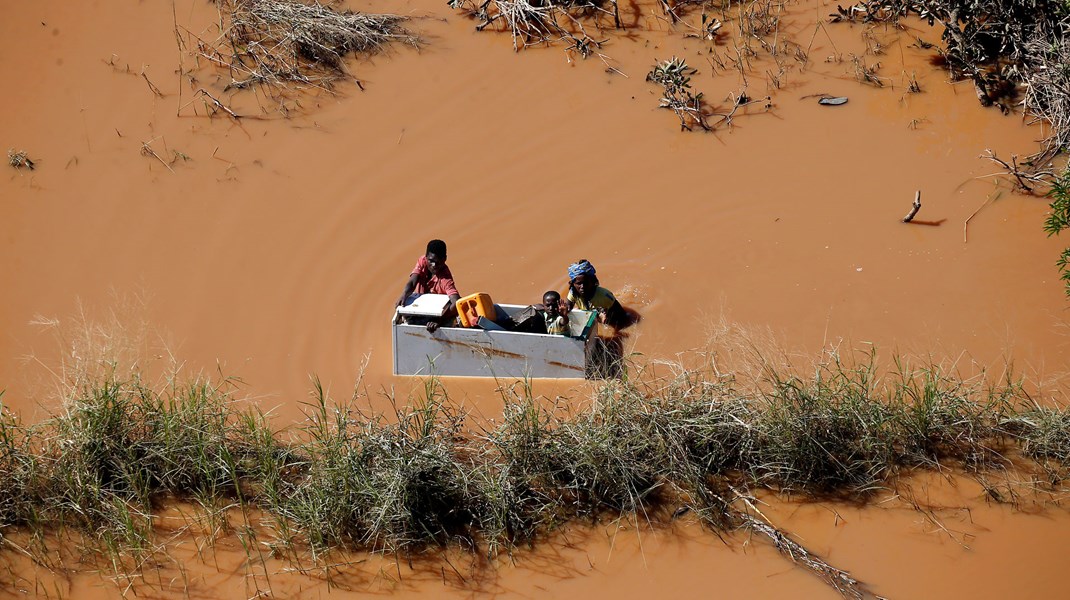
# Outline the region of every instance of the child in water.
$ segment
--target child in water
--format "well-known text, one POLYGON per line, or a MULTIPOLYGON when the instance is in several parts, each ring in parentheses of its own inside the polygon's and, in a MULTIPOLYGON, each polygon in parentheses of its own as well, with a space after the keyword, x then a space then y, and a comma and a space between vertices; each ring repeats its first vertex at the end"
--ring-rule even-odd
POLYGON ((547 334, 555 335, 569 335, 570 331, 567 315, 567 310, 562 303, 560 294, 552 290, 546 292, 543 296, 543 304, 545 308, 544 316, 547 334))

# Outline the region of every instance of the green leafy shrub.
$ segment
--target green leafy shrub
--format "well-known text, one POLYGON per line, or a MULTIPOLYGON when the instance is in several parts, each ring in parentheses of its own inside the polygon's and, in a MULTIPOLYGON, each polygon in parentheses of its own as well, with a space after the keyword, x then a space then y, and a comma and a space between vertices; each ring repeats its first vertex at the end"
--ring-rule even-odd
MULTIPOLYGON (((1050 206, 1051 210, 1045 222, 1044 229, 1050 237, 1070 227, 1070 168, 1062 174, 1062 176, 1054 181, 1051 190, 1048 195, 1052 198, 1050 206)), ((1065 248, 1056 263, 1066 287, 1066 293, 1070 296, 1070 248, 1065 248)))

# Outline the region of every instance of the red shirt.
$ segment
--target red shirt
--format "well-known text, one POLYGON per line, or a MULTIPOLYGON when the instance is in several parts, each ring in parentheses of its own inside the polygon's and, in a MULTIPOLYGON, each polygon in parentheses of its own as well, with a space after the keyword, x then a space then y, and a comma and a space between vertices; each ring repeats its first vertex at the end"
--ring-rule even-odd
POLYGON ((420 256, 411 274, 418 275, 414 293, 427 293, 451 295, 459 295, 451 272, 448 266, 441 264, 437 275, 433 275, 430 270, 429 264, 425 256, 420 256))

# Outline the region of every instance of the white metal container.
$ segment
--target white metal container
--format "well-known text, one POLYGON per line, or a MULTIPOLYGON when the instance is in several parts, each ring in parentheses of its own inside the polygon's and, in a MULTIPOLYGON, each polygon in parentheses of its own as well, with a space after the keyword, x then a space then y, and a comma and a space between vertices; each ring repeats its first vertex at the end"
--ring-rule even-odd
MULTIPOLYGON (((476 328, 441 327, 431 334, 424 325, 405 325, 396 311, 392 322, 393 372, 398 375, 490 377, 505 378, 584 378, 587 372, 586 363, 588 348, 594 337, 593 331, 597 312, 574 310, 568 314, 572 336, 526 333, 476 328)), ((527 306, 498 304, 510 316, 527 306)))

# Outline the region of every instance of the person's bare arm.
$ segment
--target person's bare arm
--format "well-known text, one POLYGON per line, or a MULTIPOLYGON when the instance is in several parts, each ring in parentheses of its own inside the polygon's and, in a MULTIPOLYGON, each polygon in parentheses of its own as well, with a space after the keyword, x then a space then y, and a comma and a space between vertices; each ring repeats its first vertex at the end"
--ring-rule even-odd
POLYGON ((449 303, 442 317, 431 321, 426 326, 428 331, 433 333, 436 330, 441 326, 449 323, 457 316, 456 305, 457 302, 460 298, 459 294, 449 294, 449 303))
POLYGON ((403 293, 397 301, 396 306, 402 306, 409 295, 411 295, 415 287, 418 280, 418 275, 412 274, 406 283, 403 289, 403 293))

